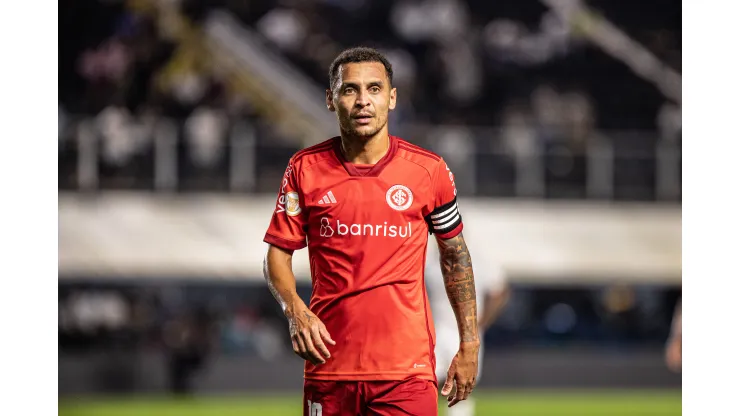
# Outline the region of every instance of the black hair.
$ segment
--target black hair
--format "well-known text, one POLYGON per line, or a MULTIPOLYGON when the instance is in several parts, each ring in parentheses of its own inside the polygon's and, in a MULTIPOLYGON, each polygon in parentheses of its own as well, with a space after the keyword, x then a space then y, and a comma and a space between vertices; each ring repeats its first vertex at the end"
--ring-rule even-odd
POLYGON ((330 66, 329 75, 329 87, 332 91, 338 79, 339 73, 339 69, 342 64, 368 62, 378 62, 383 64, 389 81, 392 86, 393 79, 393 71, 392 66, 386 57, 378 51, 372 48, 366 47, 356 47, 354 48, 346 49, 336 57, 330 66))

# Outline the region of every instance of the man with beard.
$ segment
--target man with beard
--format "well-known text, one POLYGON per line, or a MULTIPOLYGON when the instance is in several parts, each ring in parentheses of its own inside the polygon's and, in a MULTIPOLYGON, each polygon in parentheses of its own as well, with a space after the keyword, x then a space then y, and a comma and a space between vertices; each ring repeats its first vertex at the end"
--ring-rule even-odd
POLYGON ((475 287, 471 259, 462 233, 463 223, 457 204, 454 177, 440 156, 388 133, 388 113, 395 108, 397 92, 393 85, 393 68, 385 57, 372 48, 352 48, 341 53, 330 66, 326 105, 329 111, 336 113, 341 135, 296 153, 290 160, 279 190, 276 206, 264 240, 269 244, 263 269, 269 288, 287 316, 294 352, 305 360, 303 415, 437 415, 437 383, 435 375, 435 331, 424 281, 424 271, 428 233, 434 234, 439 248, 443 279, 458 326, 460 341, 458 351, 451 361, 443 392, 451 406, 469 397, 477 375, 479 344, 475 287), (292 266, 293 251, 308 246, 313 289, 308 307, 298 296, 292 266))

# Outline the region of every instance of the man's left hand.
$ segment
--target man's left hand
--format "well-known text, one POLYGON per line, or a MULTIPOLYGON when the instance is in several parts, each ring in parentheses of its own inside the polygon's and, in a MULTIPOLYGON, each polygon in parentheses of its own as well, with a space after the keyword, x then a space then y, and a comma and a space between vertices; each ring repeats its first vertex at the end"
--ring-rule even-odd
POLYGON ((475 385, 478 371, 478 362, 480 342, 467 342, 461 343, 458 351, 452 361, 447 374, 446 381, 441 391, 442 395, 447 396, 448 407, 452 407, 457 403, 461 401, 466 400, 471 393, 475 385), (455 386, 455 394, 450 394, 455 386))

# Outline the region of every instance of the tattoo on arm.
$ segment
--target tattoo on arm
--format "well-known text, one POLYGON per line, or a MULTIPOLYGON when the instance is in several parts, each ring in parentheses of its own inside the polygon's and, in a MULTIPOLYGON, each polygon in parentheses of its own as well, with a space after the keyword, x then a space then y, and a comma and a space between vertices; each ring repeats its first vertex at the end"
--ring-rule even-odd
POLYGON ((478 341, 478 329, 477 316, 476 293, 471 257, 462 234, 447 240, 437 239, 440 255, 440 264, 448 297, 457 319, 461 342, 478 341))

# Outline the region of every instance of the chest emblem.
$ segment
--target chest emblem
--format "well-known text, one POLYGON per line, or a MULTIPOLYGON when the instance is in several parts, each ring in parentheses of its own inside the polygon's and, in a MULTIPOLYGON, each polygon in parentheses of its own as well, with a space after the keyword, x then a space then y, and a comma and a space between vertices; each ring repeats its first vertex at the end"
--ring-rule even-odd
POLYGON ((386 201, 389 206, 393 209, 397 211, 403 211, 409 208, 413 201, 413 195, 410 189, 403 185, 393 185, 386 193, 386 201))

